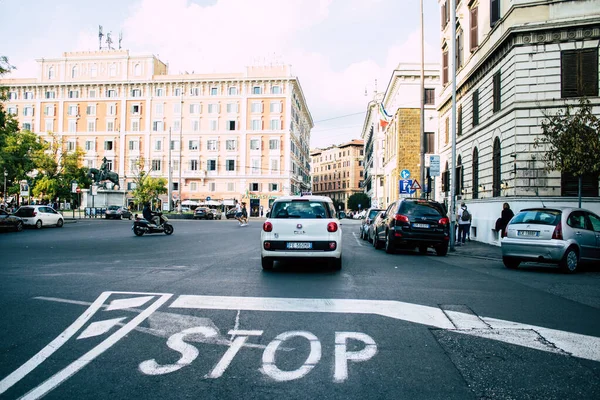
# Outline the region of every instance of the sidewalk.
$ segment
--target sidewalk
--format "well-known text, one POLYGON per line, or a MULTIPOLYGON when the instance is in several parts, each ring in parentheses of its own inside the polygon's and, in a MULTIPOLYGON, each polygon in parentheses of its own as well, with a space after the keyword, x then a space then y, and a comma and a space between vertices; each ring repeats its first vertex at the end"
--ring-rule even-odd
POLYGON ((455 246, 455 252, 449 251, 448 255, 465 257, 469 257, 487 259, 502 260, 502 254, 500 246, 497 246, 475 241, 471 241, 463 245, 459 246, 455 246))

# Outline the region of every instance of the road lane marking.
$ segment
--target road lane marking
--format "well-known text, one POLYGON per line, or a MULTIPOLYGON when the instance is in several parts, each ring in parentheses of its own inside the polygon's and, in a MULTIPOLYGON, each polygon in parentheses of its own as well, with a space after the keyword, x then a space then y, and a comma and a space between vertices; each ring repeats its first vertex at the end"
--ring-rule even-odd
POLYGON ((360 242, 359 238, 355 232, 352 232, 352 234, 354 237, 356 241, 359 246, 364 247, 364 245, 360 242))
MULTIPOLYGON (((600 337, 591 336, 486 317, 478 317, 489 329, 458 329, 440 308, 396 301, 380 300, 331 299, 287 298, 241 297, 218 296, 181 295, 168 307, 175 308, 237 310, 257 311, 359 314, 372 314, 425 325, 472 336, 480 336, 485 333, 486 338, 521 346, 553 352, 558 348, 565 354, 594 361, 600 361, 600 337), (523 339, 523 335, 515 335, 515 330, 531 330, 537 332, 548 344, 540 348, 539 344, 523 339)), ((461 323, 475 324, 472 315, 463 315, 459 312, 451 312, 452 317, 461 323)))
MULTIPOLYGON (((468 307, 447 306, 433 307, 396 301, 380 300, 285 298, 180 295, 170 304, 169 308, 223 310, 248 311, 302 312, 354 314, 372 314, 420 324, 462 334, 489 339, 562 355, 567 355, 600 362, 600 338, 596 337, 475 315, 468 307)), ((0 393, 3 393, 28 374, 83 328, 101 308, 108 309, 112 303, 107 301, 111 295, 150 296, 155 300, 145 309, 140 310, 117 307, 122 311, 134 311, 140 313, 126 323, 113 319, 92 328, 94 321, 82 332, 98 332, 110 325, 124 325, 98 345, 22 397, 22 399, 38 399, 48 393, 88 364, 134 329, 159 336, 167 334, 166 328, 153 329, 150 317, 154 315, 165 315, 159 326, 174 315, 183 320, 182 325, 172 328, 178 329, 188 323, 199 322, 202 326, 187 327, 175 333, 170 333, 167 345, 182 355, 179 361, 174 364, 160 366, 153 359, 140 363, 140 370, 167 374, 190 364, 198 355, 196 348, 183 340, 226 345, 230 346, 223 358, 205 378, 221 377, 242 346, 253 346, 246 343, 247 337, 262 334, 262 330, 239 330, 239 321, 235 330, 229 331, 229 335, 236 336, 233 342, 222 338, 214 324, 188 320, 190 318, 203 319, 199 317, 157 312, 173 295, 164 293, 103 292, 80 317, 47 346, 0 382, 0 393), (149 318, 151 328, 142 328, 137 325, 149 318)), ((312 333, 305 331, 293 331, 280 334, 264 348, 262 372, 276 380, 285 381, 304 377, 321 359, 321 344, 312 333), (275 354, 284 342, 294 336, 304 337, 310 344, 310 352, 303 366, 293 371, 282 371, 275 364, 275 354)), ((377 352, 375 342, 366 334, 358 332, 336 332, 334 375, 334 381, 341 382, 348 378, 348 362, 361 362, 372 358, 377 352), (361 340, 366 346, 361 350, 348 352, 344 344, 347 339, 361 340)), ((68 302, 79 305, 85 302, 51 298, 39 298, 45 300, 68 302)))
POLYGON ((89 325, 77 338, 78 340, 92 337, 99 336, 108 332, 109 330, 118 325, 126 318, 125 317, 117 318, 108 320, 95 322, 89 325))
POLYGON ((88 308, 80 317, 56 338, 20 367, 0 382, 0 395, 22 379, 60 348, 84 326, 101 308, 110 296, 124 294, 132 296, 137 295, 152 295, 156 300, 149 307, 102 342, 84 355, 22 397, 24 399, 38 399, 59 385, 113 345, 132 330, 169 299, 173 294, 126 292, 103 292, 88 308))
POLYGON ((422 324, 444 329, 453 329, 454 325, 450 322, 443 312, 438 308, 396 301, 380 300, 334 299, 286 298, 239 297, 220 296, 180 295, 168 308, 211 309, 226 310, 265 311, 300 312, 338 313, 355 314, 373 314, 422 324))

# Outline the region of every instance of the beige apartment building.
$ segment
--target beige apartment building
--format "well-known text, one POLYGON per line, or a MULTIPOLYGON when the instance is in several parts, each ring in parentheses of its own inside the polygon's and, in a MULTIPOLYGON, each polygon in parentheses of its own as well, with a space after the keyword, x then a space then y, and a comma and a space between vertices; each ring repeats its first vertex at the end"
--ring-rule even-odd
POLYGON ((343 144, 322 149, 315 149, 311 151, 312 194, 319 195, 329 196, 331 199, 342 202, 347 206, 347 201, 350 196, 356 193, 363 192, 363 181, 364 169, 363 165, 364 153, 364 141, 356 139, 343 144))
POLYGON ((48 139, 50 131, 64 141, 63 151, 72 151, 79 147, 85 152, 84 166, 97 169, 105 156, 111 169, 119 174, 121 189, 133 190, 140 163, 151 176, 168 178, 169 158, 171 162, 173 200, 204 200, 208 197, 232 206, 235 201, 246 200, 254 214, 262 205, 265 209, 279 196, 310 190, 309 153, 310 132, 313 124, 298 78, 291 75, 289 65, 247 67, 243 73, 199 74, 169 74, 167 65, 152 55, 133 56, 126 50, 103 50, 91 52, 66 52, 59 58, 37 60, 39 68, 38 76, 27 79, 3 79, 0 85, 8 87, 8 111, 18 119, 21 127, 48 139))

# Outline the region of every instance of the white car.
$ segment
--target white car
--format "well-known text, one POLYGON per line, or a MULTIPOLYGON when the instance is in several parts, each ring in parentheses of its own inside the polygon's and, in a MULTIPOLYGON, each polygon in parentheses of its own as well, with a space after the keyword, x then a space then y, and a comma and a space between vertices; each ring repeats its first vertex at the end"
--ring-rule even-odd
POLYGON ((46 205, 26 205, 20 207, 14 214, 21 217, 25 225, 35 226, 38 230, 45 226, 51 226, 62 227, 64 223, 64 219, 62 215, 51 207, 46 205))
POLYGON ((333 269, 340 270, 342 266, 342 231, 332 200, 327 196, 288 196, 279 198, 273 203, 269 217, 264 223, 261 234, 262 253, 261 251, 262 269, 267 270, 273 269, 274 260, 297 259, 309 258, 327 260, 333 269))

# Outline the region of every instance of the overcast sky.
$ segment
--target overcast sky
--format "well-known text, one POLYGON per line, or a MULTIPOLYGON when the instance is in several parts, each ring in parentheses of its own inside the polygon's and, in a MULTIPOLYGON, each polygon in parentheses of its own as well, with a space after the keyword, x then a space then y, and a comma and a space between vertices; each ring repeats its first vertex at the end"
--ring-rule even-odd
MULTIPOLYGON (((379 91, 384 91, 394 68, 401 62, 417 62, 419 58, 419 0, 167 0, 0 0, 0 35, 3 43, 0 51, 18 68, 10 77, 31 77, 36 71, 35 58, 62 56, 63 51, 94 50, 98 47, 98 25, 103 25, 104 33, 111 32, 116 43, 119 31, 123 32, 123 47, 134 53, 153 53, 169 64, 170 72, 242 72, 245 66, 277 61, 292 65, 292 73, 300 79, 315 125, 312 131, 311 148, 328 146, 359 138, 367 104, 372 97, 376 79, 379 91)), ((439 62, 440 15, 437 0, 424 0, 426 61, 439 62)))

